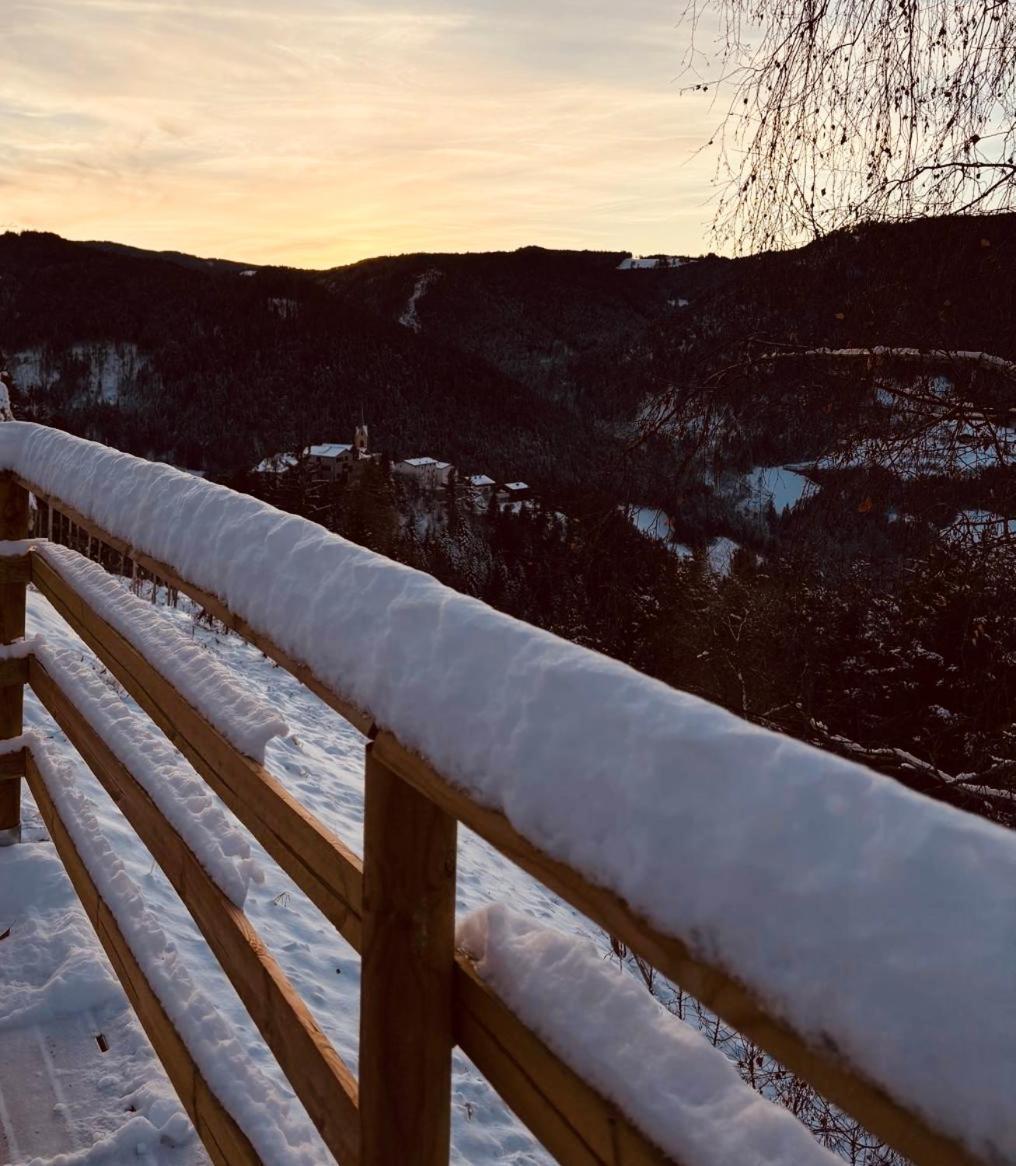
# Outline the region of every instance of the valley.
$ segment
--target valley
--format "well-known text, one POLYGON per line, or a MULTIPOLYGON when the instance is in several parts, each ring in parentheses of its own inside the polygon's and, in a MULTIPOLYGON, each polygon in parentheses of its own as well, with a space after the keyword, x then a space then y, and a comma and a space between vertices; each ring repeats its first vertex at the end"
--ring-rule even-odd
POLYGON ((1008 822, 1016 805, 1016 756, 1007 709, 1016 689, 1016 622, 1009 570, 1016 505, 1012 467, 1016 215, 866 227, 790 251, 730 259, 713 255, 655 264, 619 253, 544 250, 384 257, 325 271, 270 268, 25 233, 0 236, 0 338, 13 381, 15 413, 208 476, 310 518, 507 611, 773 727, 865 761, 917 788, 1008 822), (376 463, 352 480, 328 481, 297 462, 299 451, 324 443, 349 443, 360 421, 368 422, 376 463), (425 455, 454 466, 454 480, 434 489, 392 475, 392 465, 425 455), (530 486, 524 505, 467 485, 476 474, 530 486), (281 474, 253 473, 258 464, 280 458, 291 467, 281 474))

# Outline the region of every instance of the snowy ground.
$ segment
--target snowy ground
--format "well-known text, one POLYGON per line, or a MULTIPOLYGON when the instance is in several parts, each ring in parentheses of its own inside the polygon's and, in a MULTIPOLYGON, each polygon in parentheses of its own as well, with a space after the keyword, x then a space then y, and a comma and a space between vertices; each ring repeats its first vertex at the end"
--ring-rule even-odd
MULTIPOLYGON (((90 1163, 123 1161, 126 1146, 143 1161, 174 1166, 205 1161, 204 1155, 102 955, 54 854, 26 789, 24 845, 0 851, 0 933, 10 924, 13 932, 0 946, 6 993, 0 1003, 0 1028, 6 1046, 30 1025, 33 1043, 48 1025, 100 1030, 109 1041, 96 1091, 81 1103, 60 1109, 65 1150, 112 1138, 79 1160, 90 1163), (42 951, 39 936, 58 935, 57 949, 42 951)), ((290 736, 270 742, 265 763, 302 803, 357 850, 361 848, 363 737, 292 678, 240 639, 196 626, 188 611, 167 609, 179 626, 270 701, 291 727, 290 736)), ((358 1035, 359 958, 250 837, 251 846, 266 874, 264 884, 250 887, 245 910, 343 1057, 356 1069, 358 1035)), ((332 1161, 180 901, 132 830, 82 762, 74 762, 80 784, 95 805, 103 829, 201 988, 213 999, 255 1063, 290 1101, 291 1140, 301 1148, 300 1162, 332 1161)), ((550 1161, 468 1061, 456 1053, 453 1105, 453 1162, 533 1163, 550 1161)), ((464 829, 460 834, 458 912, 498 899, 508 900, 531 917, 563 930, 588 936, 607 949, 594 927, 464 829)), ((37 593, 29 592, 29 634, 42 633, 53 647, 72 647, 122 697, 113 679, 37 593)), ((26 697, 26 723, 72 760, 76 755, 30 692, 26 697)), ((65 1162, 41 1145, 9 1155, 15 1161, 65 1162)))
POLYGON ((693 552, 687 545, 674 541, 671 521, 668 515, 659 508, 632 505, 625 508, 626 515, 639 531, 647 537, 664 542, 668 549, 679 558, 690 558, 693 552))
POLYGON ((816 487, 808 478, 790 468, 782 466, 760 466, 753 469, 744 479, 748 494, 745 507, 762 513, 771 501, 778 514, 794 507, 803 499, 814 493, 816 487))
POLYGON ((731 572, 733 557, 738 548, 738 544, 726 536, 721 536, 711 540, 707 548, 707 557, 710 568, 716 574, 725 576, 731 572))
POLYGON ((436 269, 431 269, 417 277, 412 291, 404 309, 399 318, 399 323, 416 332, 420 332, 422 327, 418 313, 418 305, 421 298, 440 275, 440 271, 436 269))

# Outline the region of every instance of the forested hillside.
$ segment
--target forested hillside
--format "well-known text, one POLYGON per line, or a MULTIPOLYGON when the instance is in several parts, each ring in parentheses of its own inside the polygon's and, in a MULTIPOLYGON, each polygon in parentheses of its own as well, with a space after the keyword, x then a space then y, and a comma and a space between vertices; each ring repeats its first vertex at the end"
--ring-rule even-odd
POLYGON ((760 721, 865 760, 919 788, 1009 821, 1016 768, 1010 709, 1016 694, 1016 598, 1012 593, 1016 500, 1012 468, 1016 293, 1016 215, 866 227, 795 250, 734 260, 708 256, 656 269, 620 269, 623 254, 548 251, 379 258, 324 272, 266 268, 29 233, 0 236, 0 340, 16 382, 16 413, 214 476, 309 516, 518 616, 595 647, 760 721), (281 477, 250 472, 263 457, 324 441, 348 441, 362 416, 385 459, 343 486, 317 482, 306 464, 281 477), (452 461, 460 474, 446 490, 419 491, 391 478, 391 461, 421 453, 452 461), (534 487, 526 503, 474 496, 461 482, 475 471, 534 487))
POLYGON ((8 234, 0 238, 0 335, 23 399, 21 412, 142 454, 218 474, 236 473, 270 454, 312 442, 347 439, 363 415, 393 458, 431 451, 462 466, 508 477, 520 475, 565 493, 594 487, 599 468, 588 460, 602 442, 596 418, 560 404, 488 363, 331 293, 323 280, 309 273, 278 269, 239 269, 217 263, 206 265, 66 242, 53 236, 8 234), (129 366, 104 392, 97 387, 96 365, 129 366))

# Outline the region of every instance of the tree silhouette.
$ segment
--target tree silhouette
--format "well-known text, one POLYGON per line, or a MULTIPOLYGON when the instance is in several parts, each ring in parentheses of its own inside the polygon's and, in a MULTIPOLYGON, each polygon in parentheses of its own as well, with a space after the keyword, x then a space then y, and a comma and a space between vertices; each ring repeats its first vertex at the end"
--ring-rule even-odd
POLYGON ((778 246, 869 220, 896 221, 932 214, 995 210, 1012 207, 1016 188, 1016 8, 1000 0, 713 0, 689 0, 683 16, 695 31, 682 73, 686 90, 714 89, 727 97, 725 111, 712 143, 720 146, 719 173, 726 183, 715 223, 720 236, 751 250, 778 246), (706 31, 715 32, 711 53, 702 51, 706 31))

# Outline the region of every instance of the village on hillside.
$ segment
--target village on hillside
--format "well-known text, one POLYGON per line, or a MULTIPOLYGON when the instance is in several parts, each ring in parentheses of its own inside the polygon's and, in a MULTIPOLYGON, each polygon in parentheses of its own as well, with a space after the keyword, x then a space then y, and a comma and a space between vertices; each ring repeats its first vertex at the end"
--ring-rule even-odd
MULTIPOLYGON (((383 454, 369 450, 369 432, 366 423, 356 426, 353 443, 332 443, 312 444, 300 452, 286 452, 265 458, 253 468, 255 473, 281 475, 304 462, 322 479, 333 482, 348 480, 372 462, 381 461, 383 454)), ((446 487, 453 478, 479 498, 494 496, 505 505, 530 497, 530 486, 524 481, 501 482, 484 473, 461 477, 451 463, 428 456, 415 456, 392 463, 392 475, 413 481, 424 490, 446 487)))
MULTIPOLYGON (((516 512, 540 508, 541 501, 524 480, 500 481, 486 474, 460 475, 453 464, 424 454, 391 462, 390 475, 413 485, 422 496, 434 496, 452 486, 471 498, 477 510, 493 505, 498 510, 516 512)), ((367 467, 385 462, 385 454, 370 450, 368 427, 364 422, 355 427, 353 443, 314 443, 297 452, 285 452, 264 459, 253 468, 265 481, 281 484, 286 474, 305 466, 314 484, 347 485, 358 479, 367 467)), ((757 467, 747 474, 733 475, 725 487, 738 499, 741 512, 761 523, 770 509, 778 515, 811 496, 817 489, 815 483, 790 467, 757 467)), ((659 507, 629 503, 617 507, 643 537, 661 544, 679 560, 690 561, 696 553, 692 545, 677 538, 671 516, 659 507)), ((715 535, 701 546, 705 564, 712 573, 721 576, 730 575, 735 554, 742 549, 740 542, 726 535, 715 535)), ((558 522, 567 524, 568 518, 555 507, 548 508, 558 522)), ((425 527, 430 520, 420 520, 425 527)))

